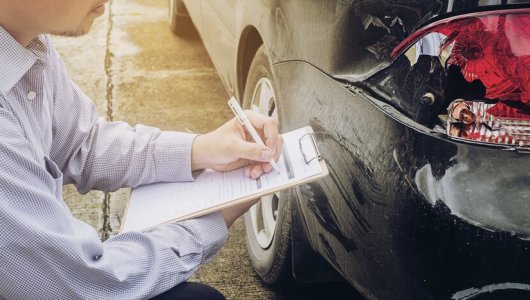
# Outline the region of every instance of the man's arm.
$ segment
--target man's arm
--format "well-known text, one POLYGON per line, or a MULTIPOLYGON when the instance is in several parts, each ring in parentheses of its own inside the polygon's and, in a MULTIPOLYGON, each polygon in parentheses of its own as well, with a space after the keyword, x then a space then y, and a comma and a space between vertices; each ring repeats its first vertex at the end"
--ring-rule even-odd
POLYGON ((152 297, 189 278, 199 265, 212 257, 226 240, 227 230, 222 214, 213 214, 203 218, 180 223, 160 226, 147 233, 128 233, 117 236, 105 242, 101 242, 95 231, 87 224, 73 218, 60 196, 61 178, 42 162, 37 160, 32 154, 31 144, 26 140, 16 118, 7 110, 0 108, 0 188, 0 268, 0 298, 18 299, 140 299, 152 297))
POLYGON ((246 112, 250 120, 263 138, 267 146, 261 146, 253 142, 248 142, 248 134, 238 121, 234 118, 210 133, 197 137, 193 134, 173 132, 163 132, 158 129, 140 125, 133 128, 124 122, 107 122, 97 116, 93 103, 69 78, 62 62, 55 51, 50 51, 56 66, 52 75, 58 84, 55 88, 53 116, 53 127, 54 135, 51 156, 65 175, 65 183, 74 183, 80 192, 87 192, 92 189, 113 190, 126 186, 133 186, 155 182, 192 180, 192 170, 207 168, 224 171, 246 166, 246 176, 256 178, 272 169, 268 162, 271 158, 278 159, 281 153, 282 141, 278 134, 277 122, 272 119, 251 111, 246 112))
POLYGON ((50 157, 64 174, 65 184, 74 183, 80 192, 85 193, 92 189, 111 191, 124 187, 156 182, 192 180, 191 167, 191 148, 195 135, 186 133, 163 132, 158 129, 141 125, 133 127, 124 122, 108 122, 102 118, 98 117, 94 104, 70 79, 61 59, 54 50, 50 48, 50 80, 54 83, 52 116, 53 122, 53 139, 50 157))

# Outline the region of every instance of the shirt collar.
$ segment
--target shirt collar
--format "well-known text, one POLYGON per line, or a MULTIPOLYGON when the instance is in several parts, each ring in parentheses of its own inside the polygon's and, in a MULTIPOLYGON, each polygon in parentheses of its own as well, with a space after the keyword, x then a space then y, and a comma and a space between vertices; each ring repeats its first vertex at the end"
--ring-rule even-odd
POLYGON ((29 47, 24 47, 11 36, 5 29, 0 26, 0 92, 5 95, 10 91, 13 87, 28 71, 36 62, 38 59, 44 63, 47 63, 48 43, 46 36, 39 36, 32 40, 28 46, 29 47))

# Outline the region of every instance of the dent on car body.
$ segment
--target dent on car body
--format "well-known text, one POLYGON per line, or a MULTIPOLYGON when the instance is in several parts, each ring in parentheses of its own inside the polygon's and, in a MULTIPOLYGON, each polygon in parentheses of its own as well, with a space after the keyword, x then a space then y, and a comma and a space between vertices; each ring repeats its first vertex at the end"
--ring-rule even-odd
POLYGON ((454 215, 475 225, 492 230, 498 230, 512 232, 524 235, 530 234, 530 223, 527 218, 530 213, 530 195, 527 188, 530 184, 530 180, 527 169, 520 167, 527 160, 519 159, 514 154, 504 158, 495 155, 494 151, 482 151, 474 147, 458 147, 456 153, 445 162, 435 162, 445 168, 444 172, 434 172, 431 162, 418 168, 414 176, 414 182, 419 192, 433 205, 438 201, 443 201, 454 215))
MULTIPOLYGON (((303 215, 317 217, 307 222, 312 241, 319 241, 315 246, 347 278, 356 278, 366 268, 388 275, 397 268, 402 276, 399 280, 401 287, 408 286, 407 292, 416 289, 418 294, 430 290, 432 294, 449 296, 459 291, 471 288, 471 284, 487 285, 476 278, 476 270, 460 271, 461 275, 455 275, 454 271, 476 262, 473 255, 481 252, 481 259, 492 259, 486 272, 498 272, 500 276, 488 279, 501 284, 494 279, 506 276, 506 268, 498 264, 505 259, 492 260, 508 248, 514 257, 523 253, 525 245, 518 245, 514 240, 521 240, 518 235, 513 236, 500 228, 503 217, 488 219, 496 216, 492 210, 505 209, 507 215, 519 213, 523 216, 528 206, 519 207, 520 194, 514 193, 519 185, 523 191, 528 184, 524 182, 524 170, 510 171, 518 165, 526 165, 528 157, 517 153, 452 142, 438 136, 426 127, 413 122, 391 106, 371 98, 370 94, 332 80, 301 61, 275 66, 280 76, 301 82, 317 82, 312 86, 299 84, 293 89, 282 89, 282 93, 295 93, 301 98, 314 100, 311 104, 303 105, 304 109, 291 115, 286 125, 299 122, 308 123, 314 128, 330 170, 329 179, 303 187, 303 206, 310 210, 303 215), (493 171, 501 173, 491 189, 497 189, 496 195, 480 190, 481 180, 488 180, 493 171), (490 207, 489 201, 501 192, 504 198, 493 199, 496 207, 490 207), (423 289, 411 278, 424 278, 423 289), (476 206, 491 210, 490 214, 475 210, 476 206), (448 276, 455 279, 445 283, 441 282, 448 276), (499 238, 506 239, 502 244, 495 243, 499 238), (466 182, 475 186, 469 187, 466 182)), ((386 296, 405 297, 398 288, 386 287, 386 296)), ((367 287, 381 282, 372 278, 357 283, 367 287)))
MULTIPOLYGON (((530 158, 526 153, 505 153, 509 150, 525 149, 527 145, 528 117, 522 108, 518 113, 517 126, 512 126, 507 123, 497 129, 491 129, 492 124, 504 122, 503 118, 495 116, 487 117, 486 111, 493 109, 492 105, 504 105, 502 101, 492 102, 500 104, 486 104, 476 99, 484 99, 489 89, 478 80, 464 80, 464 70, 447 63, 456 61, 452 56, 451 47, 447 47, 447 35, 435 30, 417 41, 395 60, 392 66, 367 80, 368 89, 376 95, 395 105, 398 110, 416 122, 433 130, 422 130, 427 135, 438 135, 473 143, 454 143, 440 142, 435 145, 441 149, 427 146, 429 142, 407 141, 406 146, 414 145, 415 150, 396 148, 394 154, 396 162, 406 170, 407 182, 429 202, 434 206, 439 200, 446 205, 452 214, 470 223, 485 229, 512 232, 522 235, 530 235, 530 224, 527 220, 530 210, 530 179, 527 169, 520 166, 528 165, 530 158), (452 136, 449 129, 452 124, 446 115, 447 135, 445 129, 437 130, 440 120, 438 115, 443 113, 448 104, 450 108, 457 101, 463 103, 476 114, 471 120, 473 124, 462 127, 470 131, 464 136, 452 136), (490 126, 483 125, 479 131, 480 123, 491 122, 490 126), (469 104, 459 99, 474 99, 469 104), (429 101, 423 101, 426 95, 430 95, 429 101), (414 162, 408 157, 415 157, 414 162)), ((473 18, 463 20, 470 24, 477 21, 473 18)), ((509 122, 516 122, 513 116, 509 122)), ((487 15, 490 19, 497 20, 487 15)))
MULTIPOLYGON (((464 1, 434 0, 390 1, 319 0, 269 1, 240 0, 242 10, 230 11, 241 24, 238 34, 254 27, 252 41, 262 41, 268 51, 273 74, 281 131, 287 131, 310 124, 313 128, 330 172, 328 178, 300 187, 296 211, 308 237, 308 243, 366 297, 384 299, 447 299, 454 295, 463 297, 492 288, 506 288, 505 283, 525 282, 530 276, 529 242, 522 237, 529 230, 522 217, 528 210, 526 194, 519 194, 530 186, 521 167, 530 165, 529 155, 464 143, 432 129, 439 123, 438 114, 449 106, 443 99, 478 98, 485 93, 484 85, 459 79, 452 89, 446 90, 445 73, 460 74, 455 68, 444 68, 445 63, 433 52, 429 55, 401 56, 393 60, 390 53, 398 43, 433 19, 443 19, 446 13, 456 15, 464 11, 488 9, 490 5, 507 5, 508 1, 464 1), (526 226, 519 232, 517 226, 526 226)), ((209 48, 209 52, 219 52, 218 48, 209 48)))

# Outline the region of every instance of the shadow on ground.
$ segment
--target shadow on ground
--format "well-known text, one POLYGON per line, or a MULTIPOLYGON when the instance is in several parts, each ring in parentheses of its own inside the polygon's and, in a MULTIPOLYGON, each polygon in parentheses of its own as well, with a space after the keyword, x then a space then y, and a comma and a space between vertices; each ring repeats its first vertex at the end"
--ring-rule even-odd
POLYGON ((300 285, 288 288, 285 289, 278 293, 278 299, 307 300, 327 299, 340 300, 363 300, 364 298, 353 288, 347 283, 334 283, 330 284, 320 284, 300 285))

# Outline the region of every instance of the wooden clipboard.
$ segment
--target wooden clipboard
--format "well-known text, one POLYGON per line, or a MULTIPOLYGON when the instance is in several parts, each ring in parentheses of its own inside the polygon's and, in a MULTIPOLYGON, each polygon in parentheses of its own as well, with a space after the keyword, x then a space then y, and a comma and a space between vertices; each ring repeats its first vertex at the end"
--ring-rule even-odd
POLYGON ((312 128, 308 126, 281 135, 285 141, 282 156, 278 162, 282 171, 281 175, 267 174, 255 180, 244 177, 243 170, 237 170, 223 173, 209 170, 200 175, 195 182, 159 183, 139 187, 133 190, 124 214, 120 232, 135 231, 144 231, 157 225, 169 222, 173 223, 195 218, 258 198, 302 184, 317 180, 329 174, 326 164, 320 153, 312 128), (229 192, 223 190, 230 185, 229 192), (195 194, 199 194, 198 199, 194 199, 195 194), (218 194, 214 193, 217 188, 218 194))

